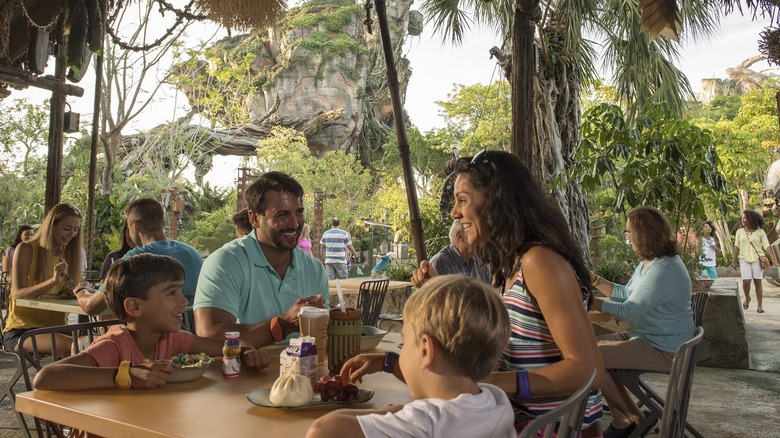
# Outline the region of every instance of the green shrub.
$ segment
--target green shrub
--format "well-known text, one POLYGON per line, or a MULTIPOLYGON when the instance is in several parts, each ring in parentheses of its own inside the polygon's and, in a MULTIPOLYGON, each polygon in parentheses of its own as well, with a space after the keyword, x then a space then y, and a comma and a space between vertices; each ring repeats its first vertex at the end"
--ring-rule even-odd
POLYGON ((391 280, 402 281, 410 281, 412 275, 417 266, 415 263, 409 262, 394 262, 387 268, 384 274, 391 280))

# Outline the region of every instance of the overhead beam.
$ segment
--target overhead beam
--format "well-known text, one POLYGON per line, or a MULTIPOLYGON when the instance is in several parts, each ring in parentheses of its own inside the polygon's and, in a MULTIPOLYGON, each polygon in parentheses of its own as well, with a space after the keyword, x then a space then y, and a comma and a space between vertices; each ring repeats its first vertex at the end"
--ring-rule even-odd
POLYGON ((66 83, 64 79, 59 79, 51 75, 41 76, 32 75, 28 72, 6 68, 0 68, 0 82, 19 87, 34 87, 71 96, 82 97, 84 93, 84 89, 80 87, 66 83))

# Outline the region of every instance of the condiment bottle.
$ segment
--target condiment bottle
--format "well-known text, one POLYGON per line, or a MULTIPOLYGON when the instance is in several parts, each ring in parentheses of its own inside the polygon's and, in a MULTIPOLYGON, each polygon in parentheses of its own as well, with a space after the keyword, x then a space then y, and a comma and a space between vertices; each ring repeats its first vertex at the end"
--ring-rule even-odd
POLYGON ((225 342, 222 350, 223 356, 223 376, 228 377, 238 377, 241 369, 240 360, 239 332, 225 332, 225 342))

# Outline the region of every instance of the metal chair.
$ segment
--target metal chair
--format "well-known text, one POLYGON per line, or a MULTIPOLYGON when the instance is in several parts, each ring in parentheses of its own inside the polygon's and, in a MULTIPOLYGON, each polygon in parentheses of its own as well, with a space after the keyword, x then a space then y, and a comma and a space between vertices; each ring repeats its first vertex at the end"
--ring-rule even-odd
POLYGON ((703 317, 705 312, 707 302, 711 294, 707 292, 698 292, 692 294, 691 303, 692 313, 693 311, 694 327, 702 326, 703 317))
MULTIPOLYGON (((403 325, 403 317, 402 313, 384 313, 379 315, 378 319, 378 323, 377 327, 381 329, 381 324, 386 321, 399 323, 403 325)), ((413 288, 412 286, 407 286, 404 290, 404 304, 411 294, 412 294, 413 288)))
POLYGON ((187 306, 182 316, 183 316, 181 328, 193 334, 196 334, 196 329, 194 319, 194 311, 192 306, 187 306))
MULTIPOLYGON (((0 315, 0 354, 11 358, 16 365, 14 368, 14 372, 8 381, 4 382, 0 385, 0 402, 1 402, 8 398, 15 404, 15 393, 14 388, 18 382, 22 379, 22 371, 19 357, 15 352, 7 350, 2 339, 2 334, 4 327, 5 319, 7 315, 0 315)), ((31 435, 25 420, 22 414, 16 411, 16 416, 20 426, 20 430, 24 433, 27 438, 31 435)))
POLYGON ((703 336, 703 328, 699 325, 695 337, 678 348, 674 358, 666 393, 666 397, 661 420, 661 436, 675 438, 684 436, 686 430, 695 435, 699 434, 686 421, 694 374, 699 350, 703 336))
POLYGON ((703 328, 698 326, 693 338, 680 346, 675 354, 668 384, 666 401, 647 383, 641 378, 643 374, 653 371, 616 369, 610 371, 638 400, 643 406, 647 408, 645 420, 636 427, 630 438, 643 437, 650 432, 664 415, 673 415, 668 421, 675 426, 680 420, 684 426, 677 430, 675 434, 662 433, 662 436, 675 438, 684 436, 684 431, 697 438, 703 438, 701 434, 692 426, 686 422, 688 402, 693 381, 692 377, 694 372, 700 344, 703 337, 703 328), (670 414, 666 414, 666 409, 670 409, 670 414))
POLYGON ((376 280, 366 281, 361 283, 359 289, 358 307, 361 311, 361 321, 363 326, 376 326, 382 306, 384 302, 390 279, 384 279, 382 280, 376 280))
MULTIPOLYGON (((27 390, 33 389, 30 369, 37 371, 49 363, 59 360, 56 354, 51 355, 39 353, 36 335, 48 335, 52 346, 52 351, 57 351, 57 345, 60 341, 56 335, 61 334, 68 335, 72 340, 72 354, 76 354, 83 350, 82 346, 88 346, 100 335, 99 331, 123 322, 115 319, 109 320, 56 326, 27 330, 19 339, 19 350, 20 368, 27 390), (20 347, 29 341, 30 345, 30 351, 20 347), (85 342, 80 342, 81 337, 85 338, 85 342)), ((34 417, 35 427, 39 437, 48 436, 67 436, 68 432, 62 425, 34 417)))
POLYGON ((543 438, 548 438, 552 437, 554 433, 557 438, 575 438, 579 437, 591 387, 596 375, 596 369, 593 369, 586 383, 581 387, 572 395, 563 402, 553 409, 544 414, 538 416, 531 422, 518 434, 518 438, 536 438, 540 432, 544 431, 543 438))

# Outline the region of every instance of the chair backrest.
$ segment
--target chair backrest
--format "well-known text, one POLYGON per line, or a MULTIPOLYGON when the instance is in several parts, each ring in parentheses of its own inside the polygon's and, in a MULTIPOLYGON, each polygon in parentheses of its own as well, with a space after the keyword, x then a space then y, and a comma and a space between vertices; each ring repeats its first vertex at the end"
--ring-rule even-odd
POLYGON ((572 395, 559 405, 546 413, 538 416, 531 422, 518 434, 518 438, 536 438, 541 431, 544 430, 543 438, 548 438, 552 437, 554 432, 557 438, 575 438, 579 437, 591 387, 596 375, 596 369, 593 369, 585 384, 581 387, 572 395))
POLYGON ((701 326, 697 326, 694 338, 681 345, 677 350, 672 364, 661 423, 661 436, 668 437, 683 437, 685 433, 688 407, 697 358, 704 331, 701 326))
MULTIPOLYGON (((58 351, 58 346, 62 347, 62 343, 67 341, 71 348, 72 354, 77 354, 88 346, 110 326, 123 323, 121 321, 114 319, 99 321, 93 321, 84 323, 61 325, 28 330, 22 334, 19 340, 18 352, 22 368, 26 370, 31 366, 38 370, 48 363, 61 359, 51 352, 58 351), (43 352, 39 351, 38 340, 39 335, 47 336, 52 349, 43 352), (21 347, 29 340, 30 350, 21 347), (64 335, 68 338, 61 337, 56 335, 64 335)), ((32 390, 32 381, 29 373, 25 371, 24 378, 28 390, 32 390)))
POLYGON ((364 326, 376 326, 382 306, 384 302, 389 283, 389 279, 375 280, 362 282, 359 288, 359 292, 358 307, 361 311, 361 321, 364 326))
POLYGON ((10 272, 2 272, 0 275, 0 310, 5 310, 8 306, 8 302, 10 295, 10 272))
POLYGON ((711 294, 707 292, 698 292, 692 294, 691 303, 692 313, 693 311, 694 327, 702 326, 702 322, 707 302, 711 294))
POLYGON ((192 306, 187 306, 182 316, 183 316, 181 328, 193 334, 196 334, 195 328, 194 315, 194 311, 192 306))
MULTIPOLYGON (((18 352, 20 364, 27 390, 32 390, 31 369, 39 370, 47 364, 61 359, 55 354, 47 354, 51 351, 56 352, 63 342, 69 342, 72 346, 72 354, 76 354, 91 344, 101 334, 100 329, 106 329, 110 326, 123 323, 115 319, 107 320, 32 329, 23 333, 20 338, 18 352), (39 351, 37 335, 47 336, 52 349, 43 353, 39 351), (21 347, 28 341, 30 345, 30 350, 21 347), (67 338, 59 336, 64 334, 67 338)), ((46 435, 67 436, 61 425, 35 418, 36 429, 39 437, 46 435)))

